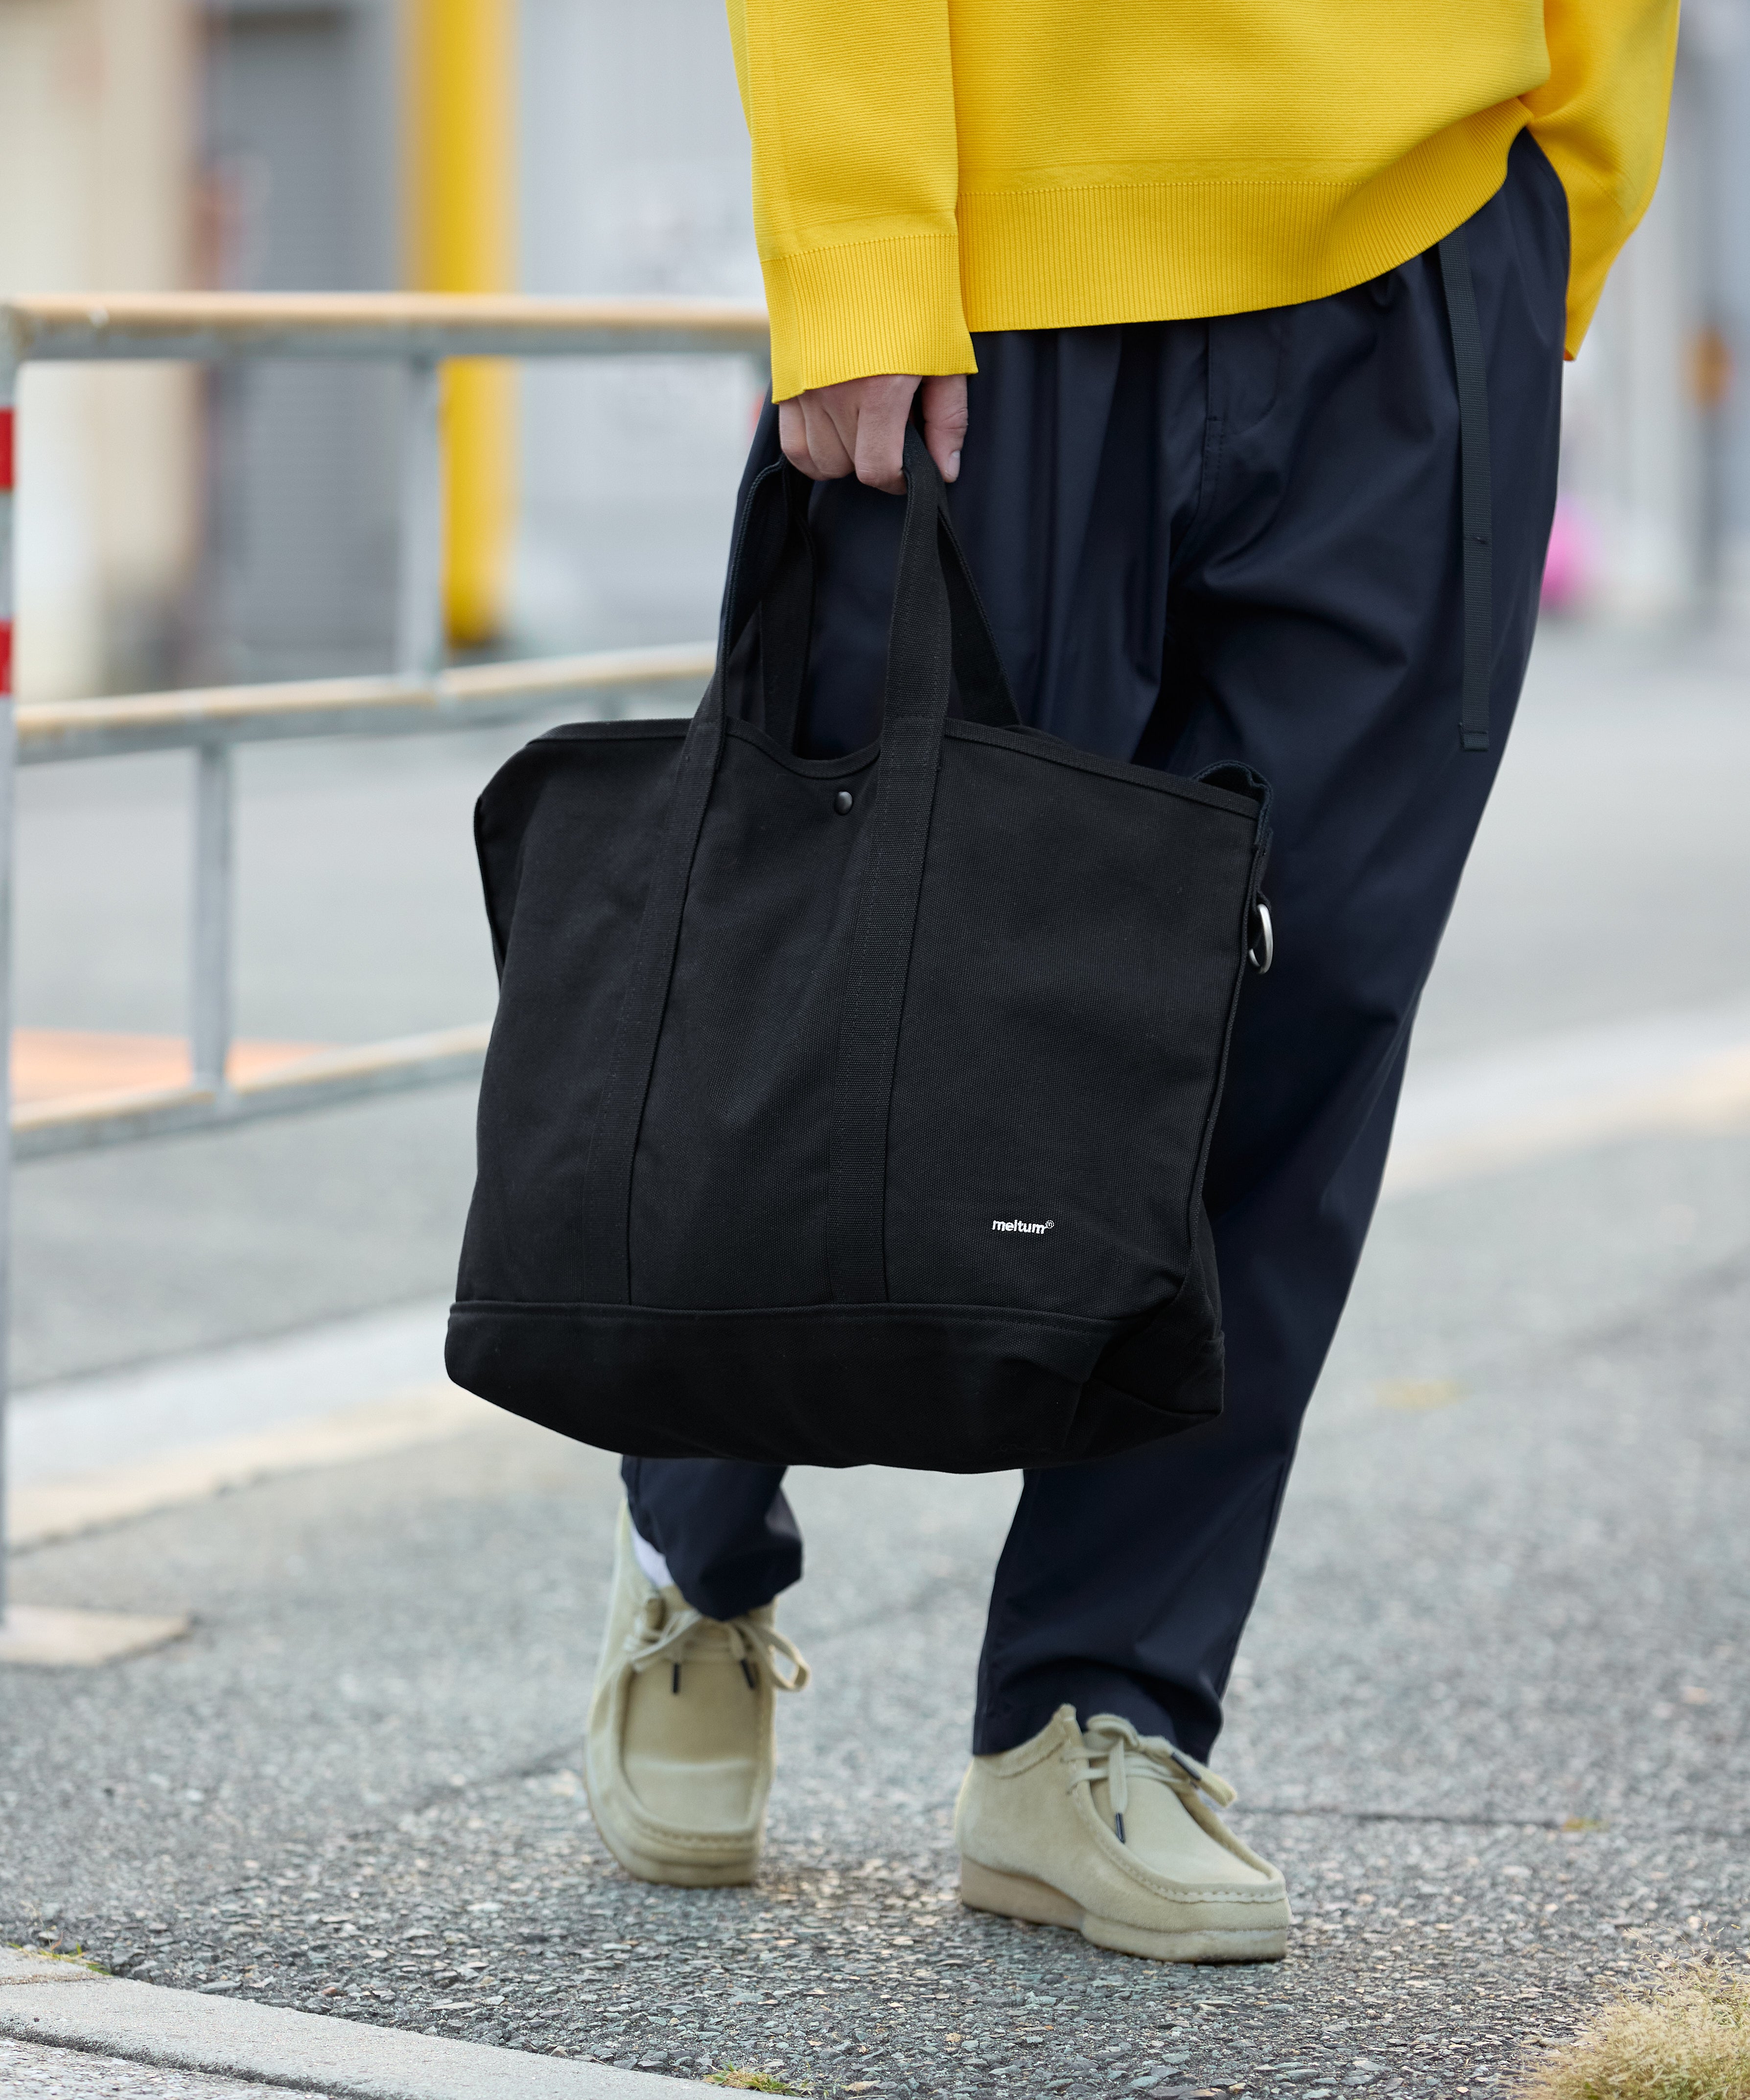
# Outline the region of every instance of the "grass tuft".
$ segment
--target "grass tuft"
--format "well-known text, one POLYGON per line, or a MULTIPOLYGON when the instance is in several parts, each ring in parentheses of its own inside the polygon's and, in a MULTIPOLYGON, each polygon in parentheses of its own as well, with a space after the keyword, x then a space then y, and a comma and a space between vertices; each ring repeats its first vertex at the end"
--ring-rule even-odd
POLYGON ((782 2095, 799 2095, 802 2090, 761 2073, 726 2067, 706 2076, 704 2083, 721 2087, 782 2095))
POLYGON ((52 1946, 42 1946, 11 1942, 3 1943, 8 1950, 41 1959, 69 1962, 100 1975, 110 1975, 111 1970, 85 1954, 82 1943, 64 1948, 58 1939, 52 1946))
POLYGON ((1573 2044, 1549 2055, 1529 2083, 1520 2088, 1522 2100, 1750 2100, 1750 1974, 1702 1962, 1607 2008, 1573 2044))

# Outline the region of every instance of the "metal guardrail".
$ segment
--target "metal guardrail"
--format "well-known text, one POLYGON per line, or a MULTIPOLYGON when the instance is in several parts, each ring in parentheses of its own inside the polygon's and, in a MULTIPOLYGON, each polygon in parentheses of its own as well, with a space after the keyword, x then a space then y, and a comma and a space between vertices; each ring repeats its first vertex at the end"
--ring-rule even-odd
POLYGON ((0 1154, 0 1618, 6 1609, 5 1423, 10 1328, 12 1162, 223 1125, 474 1075, 489 1032, 484 1024, 318 1053, 243 1081, 227 1073, 232 1034, 233 748, 240 742, 464 729, 546 711, 561 696, 589 694, 604 700, 666 686, 702 686, 714 658, 710 642, 444 669, 439 363, 460 356, 740 355, 767 369, 767 317, 758 305, 672 298, 557 300, 422 294, 65 295, 0 302, 0 1099, 11 1100, 15 767, 179 748, 195 761, 193 918, 189 994, 190 1081, 185 1085, 39 1103, 14 1110, 0 1154), (398 360, 406 371, 400 497, 400 561, 395 674, 158 693, 74 703, 11 704, 17 536, 15 492, 19 377, 29 363, 171 360, 223 364, 272 359, 398 360))
POLYGON ((14 711, 20 765, 183 748, 218 737, 235 743, 327 735, 342 730, 377 735, 470 728, 545 708, 557 698, 594 693, 611 697, 636 688, 708 679, 714 664, 712 643, 672 645, 457 668, 425 679, 387 675, 245 685, 59 704, 18 704, 14 711))
POLYGON ((217 362, 279 358, 433 361, 455 357, 738 354, 765 360, 769 337, 765 309, 755 303, 678 298, 559 298, 415 293, 186 293, 65 294, 0 301, 0 369, 29 362, 164 360, 217 362))

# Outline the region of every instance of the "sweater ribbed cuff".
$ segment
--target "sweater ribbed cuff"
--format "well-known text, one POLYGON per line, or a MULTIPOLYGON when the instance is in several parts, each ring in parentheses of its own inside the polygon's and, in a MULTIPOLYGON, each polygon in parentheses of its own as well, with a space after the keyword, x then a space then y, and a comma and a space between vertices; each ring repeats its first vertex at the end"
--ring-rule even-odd
POLYGON ((977 368, 963 311, 957 236, 949 232, 906 236, 813 249, 763 262, 771 330, 774 398, 782 400, 810 388, 857 377, 896 373, 926 375, 974 372, 977 368))

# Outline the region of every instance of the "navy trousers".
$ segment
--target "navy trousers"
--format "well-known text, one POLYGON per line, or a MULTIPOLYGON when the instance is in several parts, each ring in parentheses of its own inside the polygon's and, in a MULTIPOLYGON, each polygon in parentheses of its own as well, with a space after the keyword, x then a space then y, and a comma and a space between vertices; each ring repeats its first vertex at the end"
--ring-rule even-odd
MULTIPOLYGON (((1218 1251, 1228 1352, 1225 1413, 1211 1425, 1109 1461, 1028 1474, 996 1573, 977 1686, 975 1750, 1000 1752, 1037 1733, 1060 1704, 1118 1714, 1203 1757, 1219 1732, 1223 1687, 1260 1581, 1305 1410, 1340 1316, 1376 1201, 1413 1017, 1510 727, 1532 640, 1555 484, 1567 249, 1566 198, 1541 149, 1522 135, 1501 188, 1467 232, 1488 364, 1493 488, 1492 746, 1488 756, 1460 752, 1461 597, 1458 411, 1439 263, 1431 253, 1353 289, 1307 304, 1219 319, 979 337, 962 472, 950 501, 1024 718, 1080 747, 1189 774, 1218 760, 1243 760, 1273 783, 1276 968, 1245 988, 1206 1189, 1218 1251)), ((800 1576, 802 1546, 778 1468, 731 1462, 632 1460, 624 1467, 634 1520, 696 1608, 724 1618, 768 1600, 800 1576)), ((819 752, 854 749, 875 734, 901 504, 849 481, 821 485, 811 501, 821 562, 807 733, 819 752)))

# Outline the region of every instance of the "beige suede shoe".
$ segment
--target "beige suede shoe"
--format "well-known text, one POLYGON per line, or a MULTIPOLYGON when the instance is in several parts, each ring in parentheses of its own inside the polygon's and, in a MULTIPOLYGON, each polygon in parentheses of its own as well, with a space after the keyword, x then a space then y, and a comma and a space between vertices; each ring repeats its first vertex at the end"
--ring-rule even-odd
POLYGON ((960 1790, 954 1822, 964 1904, 1023 1920, 1073 1927, 1096 1945, 1163 1961, 1210 1962, 1282 1959, 1290 1917, 1282 1875, 1229 1833, 1202 1796, 1225 1807, 1236 1798, 1232 1787, 1160 1737, 1142 1737, 1130 1722, 1109 1714, 1092 1717, 1084 1734, 1073 1707, 1062 1705, 1041 1734, 1011 1752, 973 1758, 960 1790))
POLYGON ((707 1619, 685 1604, 677 1587, 656 1588, 640 1569, 633 1551, 629 1514, 621 1507, 610 1611, 593 1694, 585 1752, 586 1789, 597 1827, 614 1857, 633 1876, 651 1882, 699 1886, 750 1882, 758 1865, 774 1760, 774 1692, 802 1689, 809 1669, 792 1644, 776 1630, 770 1605, 725 1623, 707 1619), (774 1656, 790 1664, 790 1675, 779 1675, 774 1656))

